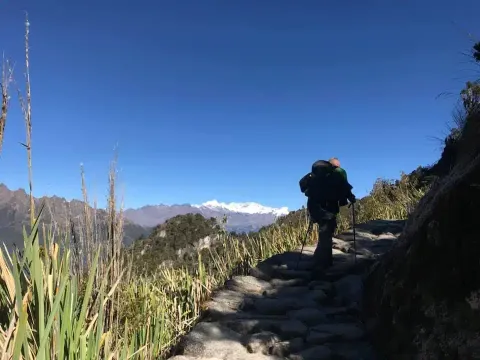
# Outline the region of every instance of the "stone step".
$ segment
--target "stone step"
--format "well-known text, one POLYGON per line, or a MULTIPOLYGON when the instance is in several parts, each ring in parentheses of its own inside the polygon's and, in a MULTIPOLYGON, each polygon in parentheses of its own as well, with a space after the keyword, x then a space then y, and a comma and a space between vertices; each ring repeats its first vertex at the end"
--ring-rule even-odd
POLYGON ((248 275, 246 276, 235 276, 225 282, 225 289, 231 290, 245 294, 260 295, 266 290, 272 288, 272 285, 267 281, 259 279, 253 276, 248 275))
POLYGON ((240 311, 235 312, 227 314, 214 318, 209 319, 209 321, 217 321, 224 322, 233 321, 240 320, 238 321, 245 320, 263 320, 282 321, 290 319, 287 315, 274 315, 260 314, 256 312, 240 311))
POLYGON ((360 325, 356 324, 344 323, 333 323, 329 324, 321 324, 313 326, 311 329, 312 332, 320 332, 335 335, 344 340, 360 340, 364 338, 365 332, 360 325))
POLYGON ((283 340, 285 340, 297 337, 304 337, 308 332, 308 328, 302 321, 291 319, 266 319, 258 318, 256 319, 241 319, 221 321, 219 323, 223 326, 243 336, 249 335, 262 332, 272 332, 278 335, 283 340))
POLYGON ((298 278, 288 279, 281 279, 275 278, 271 280, 270 279, 270 283, 272 287, 273 288, 283 288, 295 286, 301 286, 306 285, 310 283, 309 279, 298 278))
POLYGON ((278 360, 282 359, 276 356, 260 354, 253 354, 248 352, 244 345, 243 338, 240 334, 218 323, 199 322, 188 334, 181 339, 178 350, 184 357, 177 356, 172 358, 176 360, 189 359, 211 359, 224 360, 228 359, 235 360, 249 359, 254 360, 278 360))
POLYGON ((332 351, 329 347, 322 345, 318 345, 313 347, 310 347, 296 354, 291 355, 286 359, 291 360, 331 360, 333 355, 332 351))
POLYGON ((287 268, 285 269, 275 269, 274 272, 275 276, 276 276, 282 279, 304 279, 302 280, 308 281, 312 279, 312 273, 311 271, 301 270, 294 270, 287 268))
POLYGON ((315 307, 319 304, 310 297, 303 297, 297 298, 287 297, 285 298, 263 298, 253 299, 250 306, 247 308, 255 309, 255 311, 262 314, 277 315, 285 314, 286 312, 291 310, 295 310, 307 307, 315 307))
POLYGON ((302 296, 308 293, 312 290, 307 286, 292 286, 290 287, 277 288, 266 290, 264 291, 263 296, 270 297, 289 297, 293 296, 295 297, 302 296))

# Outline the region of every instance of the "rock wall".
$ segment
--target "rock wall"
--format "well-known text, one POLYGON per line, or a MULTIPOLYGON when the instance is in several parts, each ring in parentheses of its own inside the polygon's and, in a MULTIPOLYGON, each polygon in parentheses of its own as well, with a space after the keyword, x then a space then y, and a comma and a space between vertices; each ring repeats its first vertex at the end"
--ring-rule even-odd
POLYGON ((381 354, 388 359, 480 359, 480 149, 480 117, 476 116, 469 119, 461 137, 454 166, 448 174, 434 185, 409 219, 396 247, 380 261, 366 280, 365 287, 364 309, 365 317, 369 321, 373 342, 381 354))

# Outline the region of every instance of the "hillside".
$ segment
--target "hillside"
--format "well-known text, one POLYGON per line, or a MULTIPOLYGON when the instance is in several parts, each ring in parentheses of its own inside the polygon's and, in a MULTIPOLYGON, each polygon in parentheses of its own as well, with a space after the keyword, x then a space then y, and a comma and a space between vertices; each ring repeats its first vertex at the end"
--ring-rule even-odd
MULTIPOLYGON (((29 227, 29 198, 27 193, 23 189, 11 190, 4 184, 0 184, 0 241, 4 242, 8 248, 15 246, 19 248, 23 248, 23 226, 29 227)), ((68 201, 63 198, 55 196, 49 197, 44 196, 40 198, 35 198, 35 203, 38 208, 44 200, 46 205, 46 209, 42 215, 41 222, 48 226, 55 224, 55 228, 59 231, 64 233, 66 228, 71 229, 70 224, 70 218, 77 227, 82 226, 84 210, 85 205, 83 201, 75 200, 68 201)), ((124 242, 127 246, 142 235, 148 235, 151 230, 147 227, 143 227, 132 222, 127 219, 124 225, 124 242)), ((102 209, 96 209, 98 224, 105 224, 106 211, 102 209)))
MULTIPOLYGON (((462 94, 466 113, 460 127, 447 138, 442 156, 432 170, 437 172, 436 181, 410 217, 395 249, 378 264, 366 281, 365 306, 365 317, 371 324, 372 336, 382 355, 389 359, 480 359, 480 339, 478 335, 480 330, 480 237, 478 229, 480 194, 480 85, 470 83, 462 94)), ((480 62, 480 42, 476 46, 476 60, 480 62)))
POLYGON ((222 228, 217 220, 213 217, 208 219, 204 218, 201 214, 187 214, 176 216, 155 227, 152 232, 148 237, 136 240, 127 251, 128 254, 133 256, 135 269, 142 272, 151 272, 163 265, 168 266, 177 266, 186 265, 191 267, 197 264, 197 253, 203 250, 206 257, 209 250, 215 248, 218 242, 222 240, 222 228))

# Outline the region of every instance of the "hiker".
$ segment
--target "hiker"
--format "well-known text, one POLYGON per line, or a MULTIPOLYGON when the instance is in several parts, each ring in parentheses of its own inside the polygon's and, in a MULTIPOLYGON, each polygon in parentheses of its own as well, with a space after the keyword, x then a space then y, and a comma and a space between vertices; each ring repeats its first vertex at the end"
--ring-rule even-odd
POLYGON ((352 187, 348 182, 345 170, 340 167, 340 161, 334 157, 328 161, 320 160, 315 162, 312 166, 312 171, 304 176, 300 181, 300 187, 302 192, 308 197, 307 206, 311 221, 318 224, 318 236, 319 240, 313 256, 314 264, 313 272, 322 271, 331 266, 333 261, 332 250, 332 238, 337 226, 336 218, 341 206, 347 205, 349 200, 350 203, 355 203, 356 199, 351 191, 352 187))

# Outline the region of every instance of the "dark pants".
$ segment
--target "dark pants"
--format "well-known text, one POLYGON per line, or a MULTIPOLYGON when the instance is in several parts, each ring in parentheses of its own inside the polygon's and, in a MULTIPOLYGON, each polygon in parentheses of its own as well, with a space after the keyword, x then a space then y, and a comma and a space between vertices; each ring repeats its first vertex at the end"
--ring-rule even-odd
POLYGON ((315 270, 324 270, 332 265, 333 261, 332 247, 333 243, 332 239, 337 225, 336 218, 335 216, 333 219, 325 220, 318 222, 318 242, 313 257, 315 270))
POLYGON ((320 204, 310 201, 307 205, 311 218, 314 222, 318 224, 318 243, 313 256, 315 270, 322 270, 331 266, 333 261, 332 246, 332 238, 337 226, 336 217, 336 209, 330 209, 327 204, 320 204))

